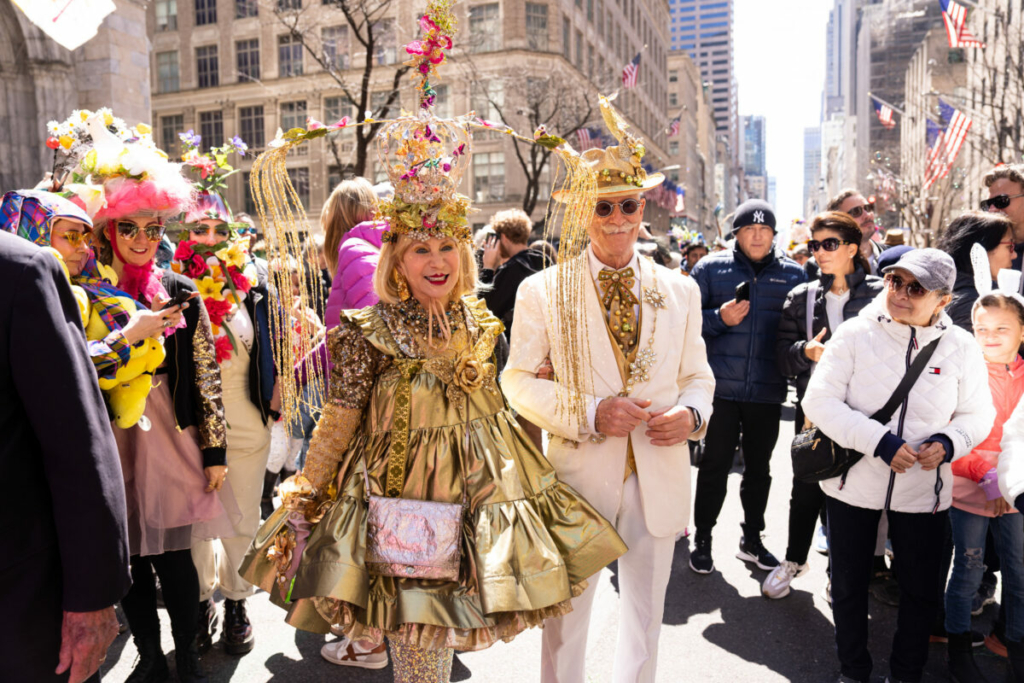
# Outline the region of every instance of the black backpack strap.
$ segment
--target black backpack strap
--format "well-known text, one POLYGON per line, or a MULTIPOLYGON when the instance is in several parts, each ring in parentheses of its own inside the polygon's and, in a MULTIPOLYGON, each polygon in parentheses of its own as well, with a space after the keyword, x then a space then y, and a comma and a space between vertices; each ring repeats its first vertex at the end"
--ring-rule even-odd
POLYGON ((916 382, 935 350, 941 338, 941 336, 924 347, 920 352, 895 390, 887 403, 870 418, 883 424, 887 424, 897 409, 906 399, 912 387, 916 382))

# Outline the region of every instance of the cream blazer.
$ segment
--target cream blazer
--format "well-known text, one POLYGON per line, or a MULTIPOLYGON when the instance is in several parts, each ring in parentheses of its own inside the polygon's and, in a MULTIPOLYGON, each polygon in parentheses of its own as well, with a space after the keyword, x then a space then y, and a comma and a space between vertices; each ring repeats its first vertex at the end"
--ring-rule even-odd
MULTIPOLYGON (((524 417, 553 435, 547 454, 560 479, 579 491, 604 517, 615 522, 623 493, 627 438, 607 437, 601 444, 588 441, 594 426, 587 428, 559 411, 555 383, 535 377, 545 358, 552 358, 556 374, 562 374, 558 359, 550 355, 550 318, 546 284, 552 284, 556 268, 549 268, 526 279, 518 289, 509 358, 500 382, 510 404, 524 417)), ((680 405, 698 410, 704 423, 691 438, 701 438, 711 417, 715 383, 701 334, 702 316, 699 288, 692 280, 641 257, 639 261, 641 286, 648 289, 657 277, 658 289, 665 297, 666 306, 658 311, 654 347, 656 357, 649 381, 636 384, 629 396, 652 400, 651 410, 680 405)), ((672 536, 687 528, 690 508, 690 469, 688 442, 669 447, 652 446, 642 424, 631 435, 647 528, 654 537, 672 536)), ((590 282, 585 283, 585 316, 589 334, 593 384, 587 392, 588 403, 619 395, 624 385, 605 326, 604 311, 590 282)), ((642 314, 639 348, 646 349, 654 320, 654 307, 641 296, 642 314)))

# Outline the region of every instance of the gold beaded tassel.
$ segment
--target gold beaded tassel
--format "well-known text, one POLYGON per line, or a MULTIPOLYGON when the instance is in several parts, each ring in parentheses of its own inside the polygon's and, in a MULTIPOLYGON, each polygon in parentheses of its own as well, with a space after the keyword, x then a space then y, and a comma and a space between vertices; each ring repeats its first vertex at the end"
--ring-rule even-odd
POLYGON ((304 404, 310 412, 318 410, 327 401, 325 372, 321 363, 309 361, 306 374, 308 394, 305 398, 295 379, 294 367, 300 360, 309 358, 321 340, 313 330, 303 327, 296 341, 293 330, 290 301, 280 295, 292 291, 291 275, 286 265, 291 258, 298 262, 300 283, 299 298, 301 306, 318 310, 322 297, 321 288, 309 284, 319 281, 319 272, 314 272, 315 280, 306 276, 315 267, 304 259, 303 236, 309 233, 305 209, 287 174, 285 163, 288 151, 303 141, 299 139, 271 148, 258 156, 252 167, 250 186, 264 230, 270 278, 270 312, 271 336, 281 398, 281 411, 288 427, 300 425, 300 409, 304 404))
POLYGON ((552 362, 560 371, 556 378, 559 414, 575 420, 580 425, 587 426, 585 395, 593 385, 587 325, 585 291, 591 273, 585 251, 589 240, 588 231, 597 197, 597 178, 592 169, 576 153, 559 148, 554 151, 564 167, 564 176, 560 188, 561 201, 549 201, 544 238, 548 240, 559 239, 558 259, 554 281, 548 280, 546 295, 549 311, 552 362))

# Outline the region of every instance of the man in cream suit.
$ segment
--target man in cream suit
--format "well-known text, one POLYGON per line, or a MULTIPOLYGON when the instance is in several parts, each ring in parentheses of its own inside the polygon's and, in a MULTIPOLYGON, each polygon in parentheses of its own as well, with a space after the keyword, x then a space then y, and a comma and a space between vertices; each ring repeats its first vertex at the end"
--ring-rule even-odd
MULTIPOLYGON (((644 210, 642 192, 663 182, 660 174, 647 175, 640 164, 643 144, 626 130, 624 122, 602 98, 604 118, 621 144, 615 148, 587 150, 582 156, 598 175, 598 201, 588 230, 590 245, 575 259, 585 259, 582 307, 573 308, 557 300, 559 269, 571 264, 552 267, 525 280, 518 293, 509 360, 501 380, 510 404, 528 420, 548 431, 552 437, 547 454, 560 479, 575 488, 613 524, 630 549, 618 562, 621 616, 613 679, 617 683, 654 682, 658 642, 676 535, 688 525, 690 487, 688 439, 699 439, 711 417, 714 383, 701 334, 700 292, 693 281, 637 255, 634 249, 644 210), (571 355, 558 352, 559 336, 551 314, 559 308, 575 318, 571 327, 586 329, 589 361, 581 374, 587 378, 585 421, 561 410, 556 381, 570 373, 571 355), (538 370, 551 361, 556 382, 538 376, 538 370)), ((573 604, 573 613, 544 623, 541 681, 545 683, 582 683, 585 679, 586 640, 596 581, 573 604)))

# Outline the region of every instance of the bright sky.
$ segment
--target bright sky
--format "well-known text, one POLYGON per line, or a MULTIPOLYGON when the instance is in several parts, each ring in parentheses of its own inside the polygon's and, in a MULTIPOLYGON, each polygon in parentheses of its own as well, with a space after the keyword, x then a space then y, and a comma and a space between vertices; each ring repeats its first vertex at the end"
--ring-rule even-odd
POLYGON ((760 115, 766 117, 767 173, 777 178, 777 200, 776 213, 779 224, 788 226, 791 219, 803 214, 803 128, 818 125, 820 121, 821 95, 824 83, 825 35, 831 2, 824 0, 786 0, 782 2, 769 2, 765 0, 734 0, 734 51, 740 115, 760 115))

